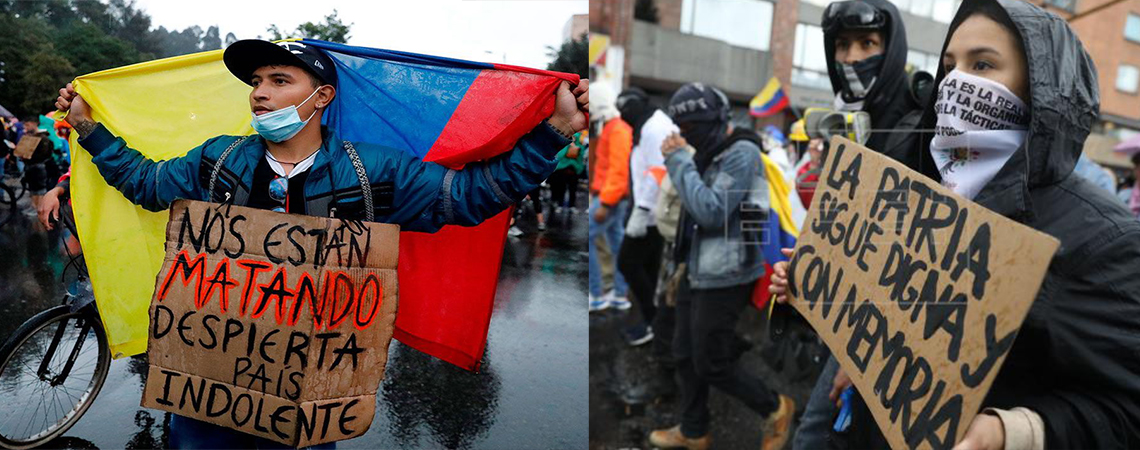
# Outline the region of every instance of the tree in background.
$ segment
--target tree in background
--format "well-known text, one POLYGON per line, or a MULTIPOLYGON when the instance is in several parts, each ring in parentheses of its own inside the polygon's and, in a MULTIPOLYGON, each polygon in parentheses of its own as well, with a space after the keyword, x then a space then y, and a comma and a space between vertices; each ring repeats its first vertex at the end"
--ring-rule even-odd
POLYGON ((133 0, 110 0, 106 2, 87 0, 46 0, 40 1, 0 0, 0 58, 4 72, 0 85, 0 102, 18 116, 49 111, 58 93, 58 88, 79 75, 149 60, 221 48, 218 26, 212 26, 203 31, 198 25, 181 31, 159 28, 151 31, 151 17, 137 8, 133 0))
POLYGON ((558 49, 548 46, 548 55, 553 58, 552 62, 548 64, 547 70, 565 72, 578 74, 582 78, 588 78, 588 48, 589 46, 587 37, 584 34, 577 39, 566 41, 558 49))
POLYGON ((338 17, 338 12, 334 9, 332 13, 324 18, 324 23, 305 22, 297 27, 294 32, 287 35, 280 30, 276 24, 271 26, 266 30, 269 34, 268 40, 277 40, 294 37, 297 38, 307 38, 339 43, 347 43, 349 36, 350 28, 353 24, 345 24, 338 17))

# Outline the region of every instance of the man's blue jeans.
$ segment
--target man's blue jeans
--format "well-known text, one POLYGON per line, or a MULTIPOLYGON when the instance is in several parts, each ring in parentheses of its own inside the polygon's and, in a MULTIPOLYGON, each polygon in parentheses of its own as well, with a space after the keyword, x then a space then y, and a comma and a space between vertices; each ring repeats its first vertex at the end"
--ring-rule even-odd
MULTIPOLYGON (((176 414, 171 414, 169 429, 168 444, 171 449, 292 449, 290 446, 266 439, 176 414)), ((317 450, 336 449, 336 442, 313 445, 305 448, 317 450)))
POLYGON ((799 426, 795 434, 792 444, 792 450, 808 450, 833 448, 830 442, 831 436, 831 429, 837 414, 838 409, 828 396, 831 390, 834 379, 839 369, 839 365, 834 356, 830 356, 811 393, 810 398, 799 421, 799 426))
POLYGON ((589 261, 589 293, 595 298, 600 298, 603 294, 603 284, 600 263, 594 243, 597 236, 602 235, 607 242, 614 264, 614 291, 616 296, 625 297, 628 288, 625 279, 617 268, 617 257, 619 253, 624 233, 624 222, 628 200, 623 200, 610 209, 605 220, 600 223, 594 221, 594 213, 600 205, 600 200, 596 196, 591 198, 588 213, 589 220, 588 235, 589 261))

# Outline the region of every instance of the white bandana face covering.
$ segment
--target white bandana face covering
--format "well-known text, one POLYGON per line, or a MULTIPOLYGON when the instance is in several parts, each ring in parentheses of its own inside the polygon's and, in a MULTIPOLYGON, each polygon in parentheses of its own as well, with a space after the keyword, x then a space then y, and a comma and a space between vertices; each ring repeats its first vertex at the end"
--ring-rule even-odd
POLYGON ((973 199, 997 173, 1009 158, 1023 143, 1027 134, 1029 114, 1025 103, 1002 84, 980 77, 954 70, 947 75, 939 86, 935 107, 937 122, 935 137, 931 140, 930 150, 942 176, 942 184, 966 198, 973 199))

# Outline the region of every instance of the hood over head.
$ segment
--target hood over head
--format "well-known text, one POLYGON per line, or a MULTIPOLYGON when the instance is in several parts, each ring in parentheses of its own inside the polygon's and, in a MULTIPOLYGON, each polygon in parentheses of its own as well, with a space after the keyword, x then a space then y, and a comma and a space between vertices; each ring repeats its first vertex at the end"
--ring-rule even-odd
MULTIPOLYGON (((887 22, 880 31, 884 41, 884 46, 878 76, 865 97, 862 110, 870 114, 873 128, 890 128, 908 110, 900 105, 900 100, 909 100, 909 94, 904 95, 909 86, 905 69, 908 49, 904 24, 895 5, 886 0, 847 0, 864 2, 876 8, 887 16, 887 22)), ((843 84, 845 76, 835 62, 835 40, 840 29, 824 31, 824 43, 828 72, 834 93, 838 95, 843 84)))
POLYGON ((720 89, 697 82, 682 85, 673 95, 668 106, 668 114, 681 130, 682 137, 697 150, 693 158, 699 172, 703 173, 704 169, 723 148, 720 144, 726 139, 731 107, 727 97, 720 89))
MULTIPOLYGON (((942 54, 959 24, 982 8, 1005 14, 1009 20, 999 22, 1013 25, 1024 50, 1027 62, 1029 98, 1024 99, 1029 109, 1029 129, 1024 143, 1009 159, 993 179, 975 197, 975 201, 1003 215, 1014 217, 1030 211, 1029 189, 1059 182, 1071 173, 1083 149, 1084 142, 1099 112, 1099 91, 1096 67, 1077 36, 1065 20, 1030 3, 1018 0, 964 0, 951 24, 942 54)), ((931 134, 925 133, 920 140, 920 171, 938 180, 938 171, 929 153, 931 134)), ((937 119, 933 102, 925 106, 920 129, 932 129, 937 119)), ((934 86, 941 83, 946 74, 940 64, 934 86)))
POLYGON ((623 91, 617 96, 616 106, 622 117, 633 129, 633 144, 637 145, 640 143, 641 131, 644 125, 657 109, 650 104, 650 100, 646 92, 634 86, 623 91))
POLYGON ((597 83, 591 86, 590 85, 591 97, 590 113, 591 119, 600 123, 605 123, 619 115, 616 105, 616 94, 612 88, 606 83, 597 83))

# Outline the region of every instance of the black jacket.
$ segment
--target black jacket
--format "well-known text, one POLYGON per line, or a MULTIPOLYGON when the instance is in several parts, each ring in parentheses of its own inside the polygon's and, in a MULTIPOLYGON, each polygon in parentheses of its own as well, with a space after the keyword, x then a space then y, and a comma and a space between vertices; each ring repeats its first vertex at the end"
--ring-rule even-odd
MULTIPOLYGON (((1057 238, 1062 244, 1052 260, 1037 297, 982 406, 1007 409, 1020 406, 1036 411, 1045 420, 1046 448, 1079 449, 1140 448, 1140 223, 1112 196, 1072 172, 1100 107, 1096 68, 1067 22, 1029 3, 1016 0, 997 0, 1017 29, 1026 51, 1029 73, 1031 123, 1025 143, 973 200, 989 209, 1057 238)), ((921 171, 937 180, 939 174, 929 154, 929 134, 920 140, 921 171)), ((860 448, 886 446, 882 441, 854 432, 848 445, 860 448)), ((995 0, 965 0, 951 25, 951 32, 979 2, 995 0)), ((932 106, 925 109, 921 129, 932 129, 936 119, 932 106)), ((877 434, 873 421, 864 408, 862 421, 877 434)), ((940 69, 936 80, 940 82, 944 75, 940 69)))
MULTIPOLYGON (((900 15, 894 4, 886 0, 858 0, 872 5, 889 16, 884 32, 883 62, 877 79, 865 98, 863 110, 870 115, 872 128, 878 130, 894 130, 901 127, 907 132, 874 132, 865 145, 911 167, 915 162, 913 155, 913 140, 905 138, 913 134, 908 131, 914 128, 914 123, 899 124, 905 116, 912 115, 916 118, 920 107, 919 101, 912 92, 905 68, 908 50, 905 28, 900 15)), ((836 34, 825 32, 824 41, 828 71, 834 94, 839 92, 843 75, 838 69, 834 58, 836 34)))

